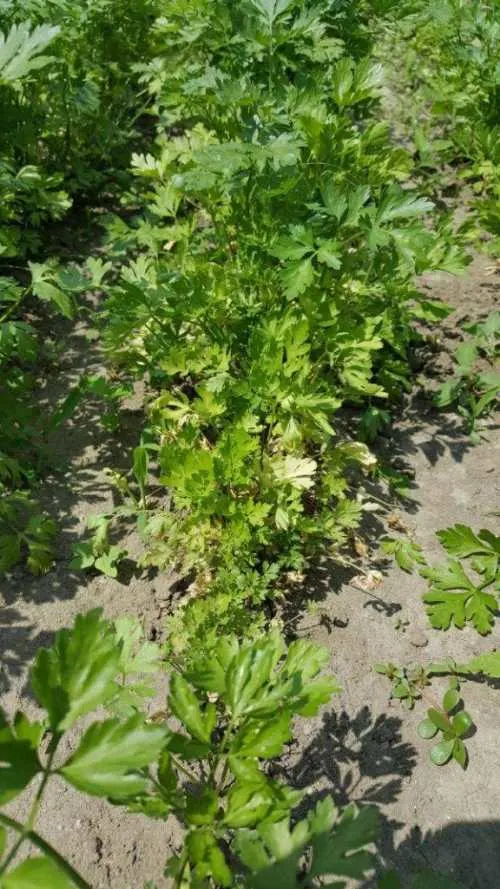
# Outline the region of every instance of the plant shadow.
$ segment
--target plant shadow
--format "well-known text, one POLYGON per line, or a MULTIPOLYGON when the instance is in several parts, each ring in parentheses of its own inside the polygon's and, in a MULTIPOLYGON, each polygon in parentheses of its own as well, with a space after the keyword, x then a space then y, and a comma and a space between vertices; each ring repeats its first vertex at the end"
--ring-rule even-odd
POLYGON ((296 788, 311 788, 308 793, 308 806, 328 794, 333 794, 336 804, 343 807, 350 802, 381 805, 395 802, 401 792, 404 779, 410 777, 417 762, 417 752, 414 746, 402 739, 402 720, 398 717, 383 713, 375 716, 366 704, 353 716, 344 711, 339 713, 332 711, 323 714, 320 727, 311 739, 301 739, 301 752, 298 760, 292 755, 284 767, 283 777, 296 788))
MULTIPOLYGON (((301 751, 296 755, 293 745, 289 754, 276 768, 276 774, 294 787, 308 789, 307 795, 297 813, 300 817, 326 795, 332 795, 337 806, 343 807, 353 802, 358 806, 373 805, 380 807, 380 837, 377 847, 379 863, 376 874, 363 883, 363 889, 377 889, 380 872, 393 869, 400 875, 402 889, 412 889, 415 876, 425 871, 437 871, 457 882, 457 889, 497 889, 500 870, 500 820, 449 824, 424 833, 417 824, 406 832, 405 824, 384 814, 384 807, 389 804, 393 811, 406 782, 410 782, 412 774, 417 765, 417 750, 412 744, 403 740, 401 718, 383 713, 375 716, 367 705, 352 716, 345 711, 324 713, 313 736, 297 739, 301 751)), ((419 884, 419 889, 445 889, 444 884, 434 883, 430 876, 419 884)))
MULTIPOLYGON (((84 394, 73 414, 50 433, 42 443, 42 459, 39 482, 31 494, 41 510, 55 520, 57 527, 54 549, 54 566, 46 575, 33 576, 23 564, 15 566, 7 575, 0 578, 0 693, 4 694, 20 683, 39 646, 51 645, 56 630, 72 621, 73 614, 66 609, 45 611, 39 622, 36 616, 38 606, 67 603, 76 598, 90 601, 81 610, 100 605, 102 601, 92 601, 92 574, 76 570, 71 565, 74 543, 80 541, 88 515, 111 512, 117 500, 105 471, 108 465, 118 472, 129 472, 132 451, 139 441, 143 419, 140 394, 130 400, 120 413, 118 431, 112 431, 101 421, 106 406, 101 399, 84 394)), ((99 349, 89 347, 87 320, 72 322, 60 319, 49 328, 49 319, 41 323, 43 334, 54 342, 64 342, 64 350, 58 363, 41 371, 37 403, 42 416, 50 416, 85 376, 104 375, 102 356, 99 349)), ((136 565, 128 560, 117 580, 124 589, 137 578, 136 565)))
MULTIPOLYGON (((426 874, 427 878, 421 877, 419 889, 484 889, 497 889, 499 884, 500 864, 500 820, 493 819, 474 822, 456 822, 424 833, 419 826, 414 826, 401 841, 396 841, 396 832, 399 826, 390 820, 383 823, 379 848, 384 862, 388 869, 394 869, 401 877, 402 889, 411 889, 416 874, 426 874), (431 872, 436 872, 448 878, 453 883, 437 882, 431 876, 431 872)), ((375 879, 365 883, 363 889, 376 889, 377 885, 375 879)))

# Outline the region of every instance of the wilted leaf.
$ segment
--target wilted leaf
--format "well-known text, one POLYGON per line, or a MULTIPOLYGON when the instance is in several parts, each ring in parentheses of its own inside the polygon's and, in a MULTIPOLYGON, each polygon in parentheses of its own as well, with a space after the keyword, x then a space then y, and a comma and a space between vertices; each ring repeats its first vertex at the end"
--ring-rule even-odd
POLYGON ((314 484, 314 475, 317 465, 315 460, 304 458, 299 458, 290 455, 273 461, 273 469, 276 476, 280 481, 288 482, 294 487, 301 489, 308 489, 314 484))

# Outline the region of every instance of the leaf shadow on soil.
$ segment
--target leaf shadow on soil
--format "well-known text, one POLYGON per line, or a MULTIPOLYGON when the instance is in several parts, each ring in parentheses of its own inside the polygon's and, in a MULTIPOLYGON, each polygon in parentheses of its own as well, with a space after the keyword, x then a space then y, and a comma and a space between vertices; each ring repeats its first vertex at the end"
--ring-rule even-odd
MULTIPOLYGON (((446 412, 440 411, 431 404, 427 398, 417 391, 406 403, 403 415, 390 440, 385 444, 380 453, 390 455, 392 463, 401 463, 401 469, 409 465, 409 458, 422 452, 431 467, 435 466, 439 460, 449 454, 455 463, 462 463, 466 455, 475 447, 466 431, 464 419, 452 411, 446 412)), ((486 437, 498 430, 500 426, 493 416, 484 419, 481 425, 482 432, 486 437)))
MULTIPOLYGON (((378 848, 385 869, 393 868, 401 875, 405 889, 411 885, 413 876, 425 869, 435 870, 463 883, 466 889, 496 889, 500 869, 500 820, 454 823, 424 833, 417 824, 404 836, 405 824, 386 816, 382 810, 385 805, 394 806, 417 765, 417 749, 402 738, 402 721, 399 717, 384 713, 375 716, 369 706, 364 706, 353 715, 333 711, 323 714, 319 728, 311 737, 299 738, 300 754, 297 758, 292 747, 289 758, 279 766, 279 776, 296 788, 310 788, 302 807, 302 814, 327 795, 332 795, 339 808, 353 802, 359 805, 374 805, 380 808, 381 830, 378 848)), ((363 884, 364 889, 375 889, 377 884, 374 877, 363 884)))
POLYGON ((0 609, 0 638, 2 642, 2 652, 0 664, 0 694, 7 692, 15 678, 23 677, 26 663, 31 663, 36 653, 40 647, 47 647, 53 640, 53 633, 41 631, 36 632, 36 628, 15 608, 8 607, 0 609))
POLYGON ((381 456, 390 459, 391 463, 400 464, 401 471, 410 466, 409 459, 422 451, 430 464, 434 465, 448 453, 456 463, 461 463, 468 452, 474 447, 466 431, 464 419, 454 411, 439 410, 433 403, 429 395, 420 389, 416 389, 405 400, 404 404, 396 417, 390 437, 381 436, 377 450, 381 456))
MULTIPOLYGON (((304 578, 300 577, 297 582, 288 581, 286 596, 279 605, 278 611, 286 632, 291 638, 307 633, 316 627, 323 626, 330 634, 335 628, 342 629, 347 625, 344 618, 329 614, 330 609, 323 609, 321 604, 334 594, 338 594, 348 585, 362 600, 359 605, 360 609, 370 609, 387 618, 394 617, 402 608, 401 603, 384 598, 377 589, 376 584, 371 585, 369 573, 363 576, 361 565, 346 566, 331 559, 317 565, 304 578), (309 612, 306 626, 302 626, 302 621, 309 612), (367 584, 363 587, 365 578, 367 584)), ((391 566, 390 560, 373 557, 369 565, 382 574, 387 574, 391 566)), ((380 539, 384 528, 381 524, 373 539, 380 539)))
MULTIPOLYGON (((454 822, 438 829, 425 832, 418 826, 414 826, 404 838, 397 842, 396 834, 401 824, 384 819, 379 847, 384 861, 402 876, 404 887, 411 886, 413 875, 423 871, 436 871, 457 881, 457 889, 497 889, 499 884, 500 862, 500 820, 493 819, 474 822, 454 822)), ((367 882, 363 889, 375 889, 374 882, 367 882)), ((441 889, 439 884, 429 883, 429 889, 441 889)))
MULTIPOLYGON (((105 471, 108 466, 119 472, 130 470, 132 449, 137 445, 142 426, 143 413, 133 404, 120 412, 120 428, 115 434, 103 427, 101 420, 105 406, 101 400, 84 396, 72 417, 51 433, 44 445, 44 462, 39 485, 33 489, 33 497, 40 505, 41 510, 54 518, 58 527, 54 550, 55 565, 49 573, 38 577, 32 576, 24 565, 16 566, 0 583, 0 694, 7 693, 24 673, 39 647, 50 645, 59 624, 40 627, 36 617, 37 606, 72 600, 79 594, 89 599, 88 608, 102 603, 91 599, 92 574, 74 570, 71 565, 73 543, 81 539, 87 515, 109 512, 116 500, 105 471)), ((39 409, 48 416, 78 383, 83 375, 99 375, 103 372, 101 355, 90 347, 85 321, 74 327, 72 322, 60 321, 50 330, 51 339, 64 341, 65 349, 60 365, 49 371, 39 393, 39 409)), ((126 587, 138 572, 127 564, 118 581, 126 587)))
POLYGON ((332 792, 337 805, 343 806, 353 801, 359 804, 386 804, 395 802, 403 789, 403 778, 410 778, 417 763, 417 751, 413 745, 402 738, 402 720, 398 717, 385 713, 374 716, 369 706, 365 705, 353 716, 344 711, 339 713, 332 711, 324 713, 318 731, 310 738, 301 738, 301 755, 296 761, 292 755, 284 767, 284 777, 296 788, 312 788, 307 797, 308 806, 332 792))

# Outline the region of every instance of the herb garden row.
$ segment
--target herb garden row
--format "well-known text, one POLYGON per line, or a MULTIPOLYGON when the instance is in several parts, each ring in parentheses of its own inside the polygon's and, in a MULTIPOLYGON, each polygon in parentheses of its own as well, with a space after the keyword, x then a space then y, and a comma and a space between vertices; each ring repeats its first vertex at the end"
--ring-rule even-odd
MULTIPOLYGON (((329 795, 308 808, 305 792, 281 781, 275 767, 301 719, 314 716, 340 688, 329 672, 329 650, 287 631, 283 605, 320 563, 354 567, 379 547, 406 572, 419 571, 429 584, 421 608, 434 630, 466 627, 484 637, 493 632, 498 609, 500 537, 462 522, 439 532, 447 564, 429 566, 419 543, 405 534, 374 539, 370 516, 404 500, 406 479, 385 458, 379 444, 413 387, 439 325, 453 309, 416 286, 423 273, 465 274, 473 247, 489 252, 494 271, 500 234, 499 11, 475 1, 267 0, 76 0, 0 1, 0 266, 0 566, 7 584, 15 572, 50 573, 58 545, 58 524, 39 506, 37 493, 51 465, 51 437, 68 422, 78 423, 80 405, 97 398, 110 435, 120 436, 121 409, 132 392, 145 391, 127 472, 110 465, 115 507, 91 517, 87 534, 74 544, 72 569, 118 576, 131 532, 141 541, 137 569, 174 575, 182 594, 166 620, 166 646, 146 639, 137 614, 110 622, 98 607, 81 616, 35 657, 29 681, 42 715, 0 716, 0 803, 7 804, 27 789, 31 808, 22 822, 8 805, 0 814, 0 886, 4 889, 87 887, 84 862, 77 870, 43 838, 42 799, 53 779, 152 819, 176 817, 184 829, 183 845, 168 857, 164 877, 176 888, 229 887, 404 886, 378 850, 379 817, 375 806, 337 808, 329 795), (90 310, 107 366, 103 376, 86 376, 47 409, 39 404, 44 381, 57 370, 57 345, 43 346, 51 325, 66 331, 90 310), (168 674, 167 708, 152 715, 148 701, 159 676, 168 674), (454 214, 449 185, 468 202, 465 223, 454 214)), ((500 679, 500 654, 492 646, 470 661, 457 654, 413 668, 382 662, 375 667, 390 680, 394 697, 410 707, 424 699, 419 731, 435 764, 466 768, 473 721, 463 703, 461 685, 469 678, 500 679), (427 697, 436 677, 445 679, 444 698, 427 697)), ((498 312, 470 323, 454 356, 455 372, 436 387, 435 407, 458 411, 473 447, 498 401, 498 312)), ((454 879, 426 870, 412 875, 411 889, 460 889, 454 879)))

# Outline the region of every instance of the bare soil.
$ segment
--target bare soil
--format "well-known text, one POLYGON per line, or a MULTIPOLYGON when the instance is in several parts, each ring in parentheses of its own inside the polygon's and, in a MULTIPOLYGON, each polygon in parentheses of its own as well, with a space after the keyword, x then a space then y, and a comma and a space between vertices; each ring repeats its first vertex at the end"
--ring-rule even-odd
MULTIPOLYGON (((464 773, 455 763, 441 770, 429 762, 429 745, 417 737, 416 728, 423 708, 410 713, 388 702, 388 682, 372 670, 375 661, 423 662, 449 655, 461 660, 499 644, 498 632, 485 640, 471 630, 440 633, 429 628, 421 600, 426 582, 387 565, 381 586, 367 593, 339 567, 318 565, 309 591, 317 610, 304 611, 304 596, 288 604, 296 631, 328 645, 343 692, 316 720, 299 723, 297 739, 280 765, 283 774, 300 786, 312 785, 312 797, 329 790, 340 804, 352 800, 378 803, 384 818, 382 850, 387 863, 408 874, 416 868, 431 866, 454 876, 471 889, 497 889, 500 884, 500 784, 498 746, 500 723, 497 692, 486 684, 466 684, 466 703, 478 726, 469 742, 470 766, 464 773)), ((98 421, 100 405, 86 402, 77 416, 56 434, 51 445, 57 466, 44 480, 40 494, 44 507, 59 521, 62 531, 54 570, 43 578, 33 578, 20 568, 3 584, 0 626, 2 703, 8 712, 33 705, 27 685, 27 669, 38 647, 50 643, 57 628, 70 625, 77 613, 99 605, 109 617, 130 613, 140 616, 150 637, 162 640, 162 616, 168 596, 168 578, 125 570, 118 580, 76 573, 70 568, 71 544, 82 533, 88 515, 111 508, 112 496, 104 467, 127 467, 141 420, 132 403, 124 428, 117 437, 103 432, 98 421)), ((481 444, 472 448, 457 416, 437 413, 418 395, 410 398, 393 431, 388 450, 414 472, 415 485, 407 509, 397 510, 401 522, 409 527, 429 557, 440 557, 435 531, 457 522, 495 529, 494 509, 498 507, 500 436, 494 422, 489 421, 481 444)), ((181 839, 174 823, 153 822, 76 793, 55 781, 46 796, 39 823, 42 834, 73 862, 96 889, 140 889, 148 878, 165 887, 162 871, 166 855, 181 839)), ((457 309, 446 325, 445 347, 454 343, 457 326, 466 318, 482 318, 496 306, 500 289, 499 275, 491 275, 491 260, 478 255, 462 279, 439 274, 422 282, 433 298, 442 298, 457 309)), ((68 332, 63 361, 40 398, 50 401, 67 391, 82 373, 100 372, 100 352, 84 321, 68 332)), ((16 801, 11 808, 19 814, 23 805, 16 801)), ((439 359, 446 365, 446 348, 439 359)))

